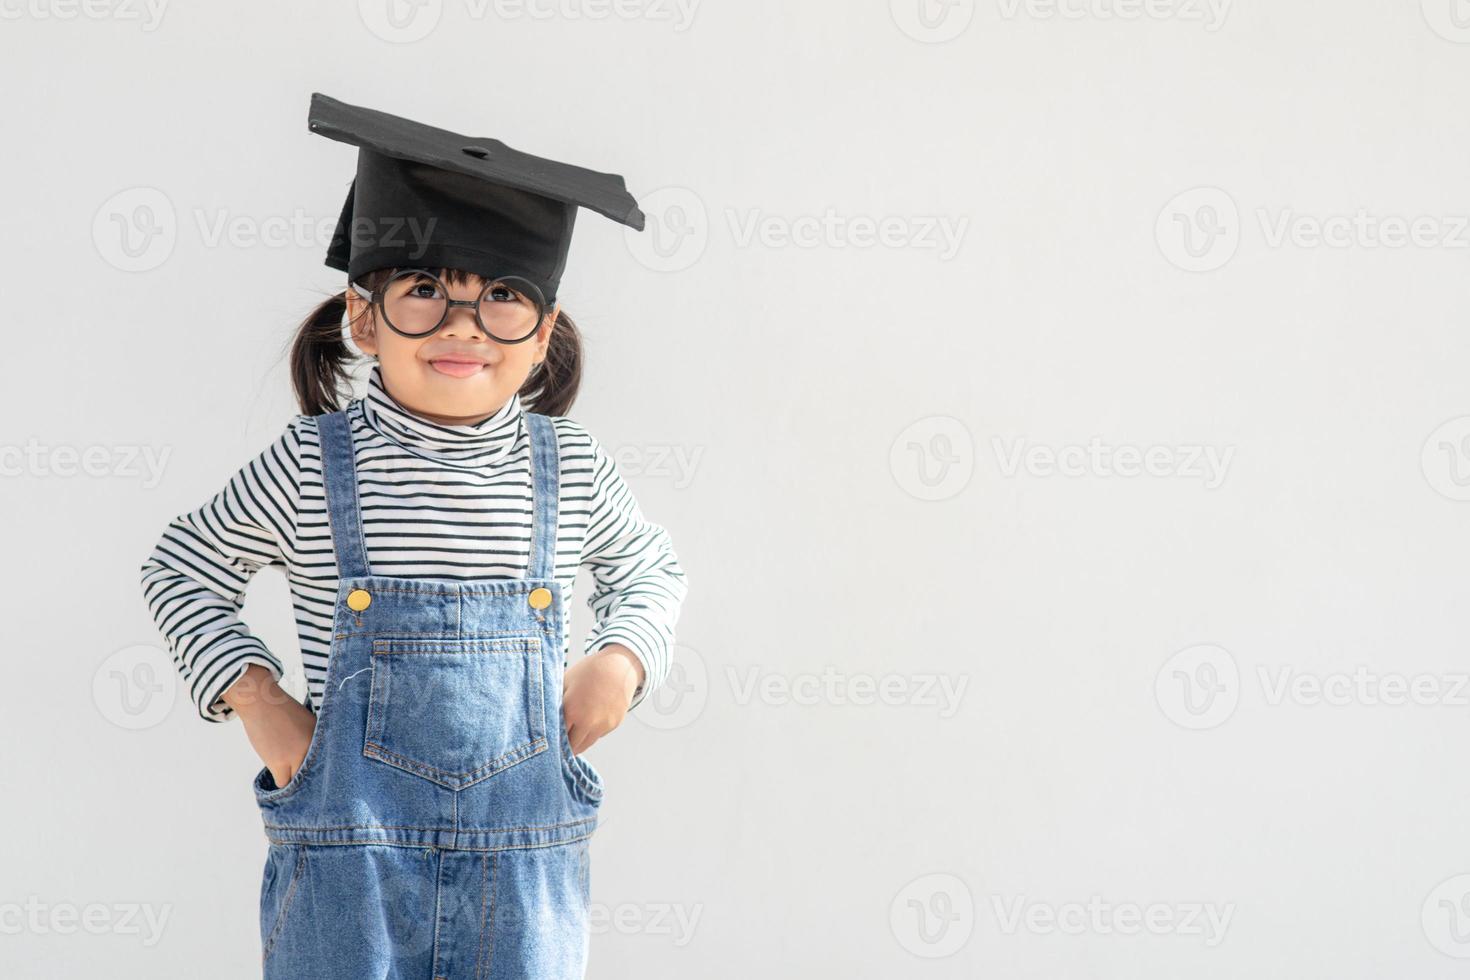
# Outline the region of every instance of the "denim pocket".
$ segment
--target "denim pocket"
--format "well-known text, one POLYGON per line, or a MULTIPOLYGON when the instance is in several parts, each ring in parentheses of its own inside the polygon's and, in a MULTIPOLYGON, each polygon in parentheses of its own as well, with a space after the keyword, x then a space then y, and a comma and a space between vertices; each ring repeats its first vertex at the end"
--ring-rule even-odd
POLYGON ((585 838, 580 841, 579 867, 580 895, 584 908, 590 908, 590 838, 585 838))
POLYGON ((277 946, 287 924, 290 911, 297 894, 305 867, 307 852, 305 845, 272 843, 269 848, 263 875, 260 900, 260 923, 262 964, 268 959, 272 950, 277 946))
POLYGON ((572 752, 566 733, 565 717, 561 716, 562 732, 560 740, 562 748, 563 769, 570 789, 574 797, 589 806, 599 806, 603 797, 603 782, 600 775, 590 762, 572 752))
POLYGON ((533 635, 476 639, 389 639, 374 641, 371 657, 371 689, 367 714, 364 755, 454 790, 463 789, 547 749, 540 635, 533 635))
POLYGON ((299 788, 303 781, 303 775, 311 768, 318 753, 322 730, 322 719, 319 713, 315 720, 312 734, 306 751, 298 767, 285 785, 278 787, 268 766, 263 765, 257 773, 252 784, 257 803, 266 803, 288 796, 299 788))

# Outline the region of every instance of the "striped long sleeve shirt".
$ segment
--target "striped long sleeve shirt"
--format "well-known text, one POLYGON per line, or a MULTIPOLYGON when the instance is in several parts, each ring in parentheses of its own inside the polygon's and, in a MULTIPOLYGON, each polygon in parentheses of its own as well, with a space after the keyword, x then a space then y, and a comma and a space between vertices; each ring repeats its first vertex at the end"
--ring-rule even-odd
MULTIPOLYGON (((281 566, 290 584, 310 707, 320 709, 339 579, 327 517, 317 425, 313 416, 297 415, 275 441, 237 471, 211 500, 169 522, 141 569, 141 584, 149 609, 204 721, 227 722, 235 713, 219 696, 254 662, 282 677, 283 663, 239 618, 246 586, 258 569, 281 566)), ((383 386, 380 365, 373 364, 365 394, 345 408, 353 438, 367 558, 374 574, 466 580, 527 575, 532 506, 528 429, 518 394, 491 417, 472 425, 442 425, 425 420, 395 402, 383 386)), ((634 708, 668 677, 676 619, 688 585, 665 528, 645 518, 613 460, 585 428, 567 417, 553 417, 562 462, 555 575, 570 606, 577 570, 586 567, 594 583, 587 601, 595 620, 583 648, 588 654, 614 641, 629 647, 643 664, 644 680, 631 702, 634 708)))

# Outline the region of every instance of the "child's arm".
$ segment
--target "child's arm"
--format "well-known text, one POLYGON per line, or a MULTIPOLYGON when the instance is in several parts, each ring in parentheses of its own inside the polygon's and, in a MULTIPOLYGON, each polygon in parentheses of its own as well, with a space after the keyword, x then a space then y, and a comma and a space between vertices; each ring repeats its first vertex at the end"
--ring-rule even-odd
POLYGON ((235 709, 220 698, 253 664, 260 664, 278 681, 284 671, 281 664, 239 617, 246 585, 258 569, 269 564, 284 564, 284 550, 294 537, 301 454, 298 416, 278 439, 234 474, 226 486, 202 506, 171 520, 140 570, 142 588, 149 610, 187 684, 199 716, 210 722, 225 722, 235 716, 235 709))
POLYGON ((587 601, 596 621, 586 640, 585 653, 626 657, 629 650, 642 667, 643 678, 626 707, 631 711, 667 678, 678 615, 687 591, 687 578, 678 561, 667 529, 646 519, 613 459, 589 433, 593 468, 591 512, 581 562, 593 575, 594 588, 587 601))

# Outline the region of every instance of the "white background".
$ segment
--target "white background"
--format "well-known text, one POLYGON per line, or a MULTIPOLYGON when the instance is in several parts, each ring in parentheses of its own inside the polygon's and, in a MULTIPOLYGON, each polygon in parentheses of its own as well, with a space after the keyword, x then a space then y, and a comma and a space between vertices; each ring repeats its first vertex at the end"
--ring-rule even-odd
MULTIPOLYGON (((585 392, 571 413, 614 450, 647 515, 668 527, 690 580, 671 685, 588 753, 607 779, 606 821, 592 844, 593 977, 1459 978, 1470 955, 1465 599, 1470 541, 1469 228, 1470 4, 1459 2, 1117 0, 849 3, 572 3, 163 4, 5 0, 0 35, 6 346, 0 438, 7 578, 0 884, 0 972, 7 977, 257 977, 259 879, 265 843, 249 784, 259 765, 239 727, 196 717, 144 606, 137 572, 167 521, 207 499, 296 414, 282 353, 299 319, 343 280, 321 264, 356 152, 306 130, 311 91, 623 175, 650 217, 642 237, 584 210, 561 297, 589 338, 585 392), (94 472, 68 472, 70 453, 91 450, 94 472)), ((298 656, 284 577, 271 571, 251 586, 246 621, 284 658, 298 656)))

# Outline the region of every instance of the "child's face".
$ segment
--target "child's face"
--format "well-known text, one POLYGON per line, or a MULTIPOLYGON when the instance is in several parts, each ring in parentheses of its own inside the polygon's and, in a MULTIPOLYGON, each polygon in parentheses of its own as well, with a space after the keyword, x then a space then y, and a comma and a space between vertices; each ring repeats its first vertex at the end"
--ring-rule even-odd
MULTIPOLYGON (((407 338, 380 324, 375 308, 368 317, 368 303, 350 288, 345 292, 354 341, 363 352, 378 357, 385 388, 396 401, 420 416, 441 424, 473 424, 495 413, 525 384, 533 364, 544 359, 559 306, 552 306, 532 338, 513 344, 500 343, 482 332, 471 307, 452 307, 448 318, 438 330, 424 338, 407 338), (472 363, 453 363, 467 359, 472 363)), ((447 286, 452 299, 475 301, 485 281, 472 273, 463 284, 447 286)))

